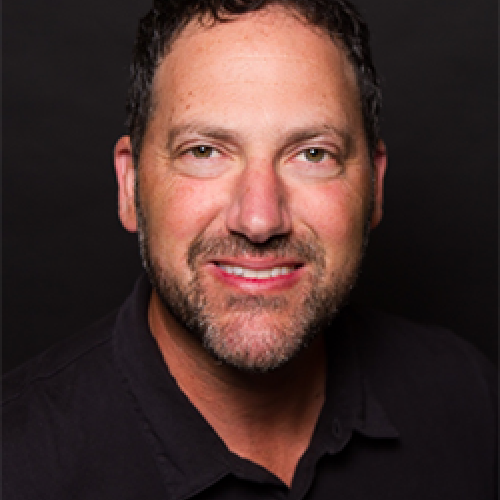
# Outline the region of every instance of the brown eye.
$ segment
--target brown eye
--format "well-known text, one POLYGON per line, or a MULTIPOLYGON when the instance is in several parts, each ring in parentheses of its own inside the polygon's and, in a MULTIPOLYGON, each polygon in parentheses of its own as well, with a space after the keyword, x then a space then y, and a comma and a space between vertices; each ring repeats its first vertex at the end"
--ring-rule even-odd
POLYGON ((199 158, 209 158, 213 155, 215 151, 213 147, 201 145, 202 146, 197 146, 192 148, 191 151, 194 157, 199 158))
POLYGON ((303 151, 304 157, 307 161, 314 162, 319 162, 325 159, 326 155, 326 154, 325 150, 318 148, 310 148, 303 151))

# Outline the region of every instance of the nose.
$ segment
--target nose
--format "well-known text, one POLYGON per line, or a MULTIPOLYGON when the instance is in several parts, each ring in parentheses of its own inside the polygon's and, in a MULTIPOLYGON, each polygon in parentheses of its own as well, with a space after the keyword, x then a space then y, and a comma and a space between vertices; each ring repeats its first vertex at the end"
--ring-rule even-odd
POLYGON ((255 161, 247 163, 236 181, 227 213, 227 226, 230 232, 237 233, 244 236, 254 243, 263 243, 274 236, 287 234, 291 229, 291 220, 288 207, 288 202, 285 187, 271 162, 255 161))

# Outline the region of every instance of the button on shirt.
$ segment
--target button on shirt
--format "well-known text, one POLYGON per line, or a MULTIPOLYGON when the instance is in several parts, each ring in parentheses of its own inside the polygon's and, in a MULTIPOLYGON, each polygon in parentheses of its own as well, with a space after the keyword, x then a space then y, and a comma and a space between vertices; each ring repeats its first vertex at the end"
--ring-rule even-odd
POLYGON ((344 310, 327 333, 328 370, 325 402, 308 448, 298 463, 290 489, 268 470, 232 453, 182 392, 170 374, 146 322, 151 287, 144 276, 120 310, 82 334, 53 349, 9 375, 4 382, 3 427, 3 499, 172 499, 365 499, 492 499, 496 497, 495 371, 474 349, 442 330, 423 328, 396 318, 369 311, 344 310))

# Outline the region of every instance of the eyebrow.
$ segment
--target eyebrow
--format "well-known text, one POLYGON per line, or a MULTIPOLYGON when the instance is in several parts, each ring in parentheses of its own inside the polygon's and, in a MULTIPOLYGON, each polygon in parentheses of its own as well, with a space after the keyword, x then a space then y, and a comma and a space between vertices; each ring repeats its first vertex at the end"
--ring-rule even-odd
POLYGON ((323 125, 309 127, 302 129, 292 130, 286 137, 285 145, 295 144, 317 138, 319 136, 326 134, 333 134, 341 138, 343 156, 348 157, 352 153, 354 142, 352 135, 347 131, 329 124, 321 124, 323 125))
POLYGON ((197 122, 186 124, 173 127, 168 133, 167 144, 168 149, 171 150, 174 142, 179 135, 192 133, 204 137, 209 138, 225 142, 234 141, 239 138, 239 134, 224 128, 211 126, 197 122))
MULTIPOLYGON (((293 144, 307 141, 318 137, 325 134, 333 134, 338 136, 342 142, 343 156, 348 157, 352 152, 354 141, 352 135, 348 132, 330 124, 315 124, 289 131, 285 137, 283 149, 293 144)), ((221 127, 214 127, 201 122, 193 122, 176 126, 168 131, 167 146, 170 151, 177 137, 183 134, 194 134, 223 142, 235 142, 237 143, 241 141, 241 134, 235 131, 221 127)))

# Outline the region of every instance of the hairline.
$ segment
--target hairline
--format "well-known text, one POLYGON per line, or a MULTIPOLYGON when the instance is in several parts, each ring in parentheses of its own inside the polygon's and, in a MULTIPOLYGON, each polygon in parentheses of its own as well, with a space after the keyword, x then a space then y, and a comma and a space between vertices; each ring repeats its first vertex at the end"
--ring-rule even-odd
POLYGON ((152 122, 158 102, 155 82, 160 67, 171 51, 174 44, 191 24, 197 23, 200 28, 209 29, 223 23, 236 21, 244 16, 263 14, 271 9, 280 9, 310 29, 326 34, 331 42, 341 51, 354 74, 359 110, 363 124, 363 137, 369 152, 370 163, 373 168, 373 156, 364 124, 362 91, 358 74, 358 69, 350 57, 349 52, 339 34, 328 30, 326 26, 314 23, 301 13, 300 9, 288 2, 277 1, 270 3, 259 9, 241 14, 219 13, 215 16, 210 12, 194 14, 183 19, 165 42, 157 59, 151 83, 149 106, 147 110, 146 123, 139 150, 134 156, 137 161, 133 161, 137 172, 138 170, 145 137, 152 122))

